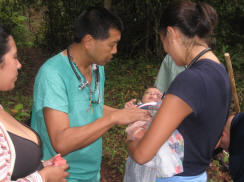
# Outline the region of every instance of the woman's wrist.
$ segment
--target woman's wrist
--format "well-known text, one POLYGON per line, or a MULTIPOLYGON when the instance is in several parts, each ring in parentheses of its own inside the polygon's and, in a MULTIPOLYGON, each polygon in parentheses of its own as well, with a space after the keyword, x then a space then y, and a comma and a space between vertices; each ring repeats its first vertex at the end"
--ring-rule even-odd
POLYGON ((45 176, 45 170, 44 169, 46 168, 43 168, 43 169, 37 172, 41 178, 43 182, 46 182, 49 181, 45 178, 46 174, 45 176))

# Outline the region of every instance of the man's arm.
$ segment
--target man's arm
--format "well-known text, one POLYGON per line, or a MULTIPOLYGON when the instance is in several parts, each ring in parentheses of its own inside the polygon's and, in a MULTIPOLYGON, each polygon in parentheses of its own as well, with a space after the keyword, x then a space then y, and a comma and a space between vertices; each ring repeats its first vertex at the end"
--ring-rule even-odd
POLYGON ((49 108, 43 108, 44 118, 52 146, 57 153, 61 153, 61 155, 65 155, 71 152, 84 147, 90 144, 96 140, 104 133, 110 128, 117 124, 125 124, 125 125, 138 120, 149 120, 150 116, 148 112, 137 108, 127 108, 110 112, 102 117, 91 123, 83 126, 77 127, 70 127, 69 119, 67 113, 66 113, 49 108))
POLYGON ((114 111, 119 110, 110 106, 104 105, 103 106, 103 111, 104 115, 106 115, 114 111))

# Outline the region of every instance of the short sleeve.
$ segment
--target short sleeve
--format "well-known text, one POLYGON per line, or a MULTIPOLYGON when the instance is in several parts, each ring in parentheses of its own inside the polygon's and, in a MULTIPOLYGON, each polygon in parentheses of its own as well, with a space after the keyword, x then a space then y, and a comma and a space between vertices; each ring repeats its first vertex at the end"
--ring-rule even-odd
POLYGON ((175 95, 181 99, 189 105, 192 109, 195 114, 198 114, 202 107, 203 102, 202 101, 204 98, 205 93, 204 95, 205 90, 201 80, 196 73, 192 72, 191 70, 187 69, 178 75, 172 83, 169 89, 168 90, 167 94, 171 94, 175 95))
POLYGON ((61 74, 57 72, 50 72, 49 69, 42 69, 38 75, 37 79, 36 80, 36 84, 34 93, 35 103, 37 103, 38 110, 42 110, 44 107, 48 107, 57 110, 67 113, 68 113, 68 100, 64 81, 62 78, 61 74))

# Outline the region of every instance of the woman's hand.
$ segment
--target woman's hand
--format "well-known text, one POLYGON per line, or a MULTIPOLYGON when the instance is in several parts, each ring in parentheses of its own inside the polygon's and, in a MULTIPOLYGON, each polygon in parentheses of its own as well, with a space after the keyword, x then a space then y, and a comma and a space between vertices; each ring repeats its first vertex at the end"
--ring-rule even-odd
POLYGON ((69 176, 68 172, 66 170, 68 169, 68 165, 66 163, 65 165, 59 166, 50 166, 46 167, 39 171, 40 174, 45 182, 65 182, 68 180, 64 179, 69 176))
POLYGON ((44 161, 42 161, 43 166, 45 167, 52 166, 52 165, 59 166, 65 164, 67 164, 66 160, 63 158, 62 158, 61 154, 57 154, 57 155, 48 160, 44 161))

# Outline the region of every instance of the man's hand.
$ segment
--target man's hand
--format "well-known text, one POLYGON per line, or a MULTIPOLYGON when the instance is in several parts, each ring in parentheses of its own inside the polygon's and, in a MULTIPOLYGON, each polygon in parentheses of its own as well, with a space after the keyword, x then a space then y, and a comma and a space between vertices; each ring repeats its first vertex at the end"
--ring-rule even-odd
POLYGON ((149 111, 137 108, 138 107, 129 107, 127 108, 121 109, 112 113, 111 114, 112 120, 115 121, 116 124, 125 125, 132 123, 136 121, 149 121, 151 119, 151 115, 150 115, 149 111))

